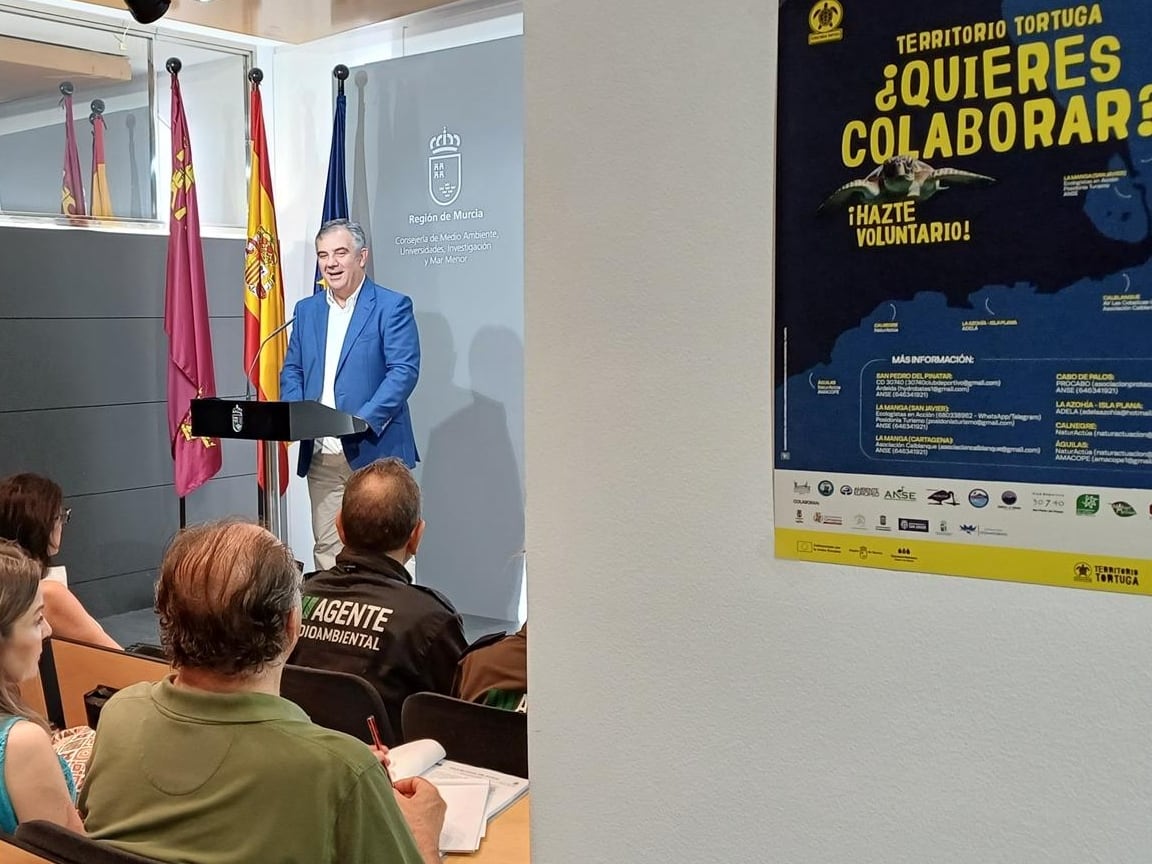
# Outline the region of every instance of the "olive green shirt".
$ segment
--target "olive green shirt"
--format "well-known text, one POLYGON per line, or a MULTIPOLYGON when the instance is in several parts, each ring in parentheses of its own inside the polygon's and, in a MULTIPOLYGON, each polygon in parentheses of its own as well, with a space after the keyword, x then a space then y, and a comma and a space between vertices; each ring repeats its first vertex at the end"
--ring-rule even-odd
POLYGON ((163 861, 193 864, 248 864, 262 862, 313 864, 419 864, 421 857, 396 803, 388 778, 370 749, 352 737, 314 725, 297 705, 280 697, 256 693, 216 694, 176 687, 170 677, 162 682, 137 684, 120 691, 103 707, 88 774, 79 805, 89 835, 131 852, 163 861))

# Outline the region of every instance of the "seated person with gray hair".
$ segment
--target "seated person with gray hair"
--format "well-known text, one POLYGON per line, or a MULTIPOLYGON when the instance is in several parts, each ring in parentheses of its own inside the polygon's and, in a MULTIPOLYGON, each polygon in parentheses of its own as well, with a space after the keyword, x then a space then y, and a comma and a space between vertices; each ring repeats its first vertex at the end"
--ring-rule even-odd
POLYGON ((244 864, 267 861, 307 864, 439 864, 438 841, 446 809, 434 786, 418 778, 391 784, 381 764, 384 754, 347 735, 314 725, 298 706, 278 695, 283 667, 297 639, 301 624, 300 575, 290 551, 263 527, 240 522, 225 522, 186 529, 175 537, 162 562, 156 602, 162 641, 176 671, 161 682, 136 684, 120 691, 104 705, 80 808, 90 835, 134 853, 163 861, 195 861, 204 864, 244 864))

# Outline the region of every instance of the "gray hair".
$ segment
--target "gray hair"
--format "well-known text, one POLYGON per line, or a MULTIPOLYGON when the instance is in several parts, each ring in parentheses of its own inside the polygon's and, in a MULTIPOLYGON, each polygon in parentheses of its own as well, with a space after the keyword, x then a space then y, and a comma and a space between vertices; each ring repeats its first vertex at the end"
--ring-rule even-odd
POLYGON ((243 677, 260 671, 286 653, 289 646, 288 622, 294 610, 299 610, 301 575, 289 550, 273 535, 257 525, 231 520, 189 527, 176 534, 164 555, 157 584, 155 609, 159 616, 161 641, 175 668, 207 669, 221 675, 243 677))
POLYGON ((340 229, 346 230, 351 236, 353 240, 353 252, 360 252, 368 245, 366 235, 361 225, 357 222, 344 218, 338 218, 323 223, 316 236, 317 242, 326 235, 340 229))

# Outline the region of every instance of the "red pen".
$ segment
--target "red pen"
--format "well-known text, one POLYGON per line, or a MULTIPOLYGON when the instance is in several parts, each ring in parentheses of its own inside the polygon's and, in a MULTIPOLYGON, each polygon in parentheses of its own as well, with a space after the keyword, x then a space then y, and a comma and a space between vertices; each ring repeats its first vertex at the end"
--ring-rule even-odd
MULTIPOLYGON (((379 750, 383 750, 384 746, 379 735, 378 728, 375 717, 370 715, 367 719, 367 724, 375 747, 379 750)), ((387 764, 381 760, 381 765, 384 769, 387 776, 391 779, 387 764)))

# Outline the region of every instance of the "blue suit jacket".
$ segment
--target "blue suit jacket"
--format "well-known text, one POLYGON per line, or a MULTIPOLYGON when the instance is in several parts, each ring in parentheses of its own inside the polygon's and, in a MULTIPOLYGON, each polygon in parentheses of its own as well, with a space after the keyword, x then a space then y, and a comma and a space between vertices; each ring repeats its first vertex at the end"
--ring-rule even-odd
MULTIPOLYGON (((352 469, 359 468, 379 458, 396 456, 413 468, 418 458, 407 400, 417 384, 420 362, 419 338, 410 298, 364 279, 341 351, 335 381, 336 408, 364 419, 370 428, 365 433, 342 438, 344 452, 352 469)), ((281 400, 319 400, 322 396, 329 305, 324 291, 298 301, 280 382, 281 400)), ((298 466, 299 476, 307 475, 314 449, 312 441, 301 442, 298 466)))

